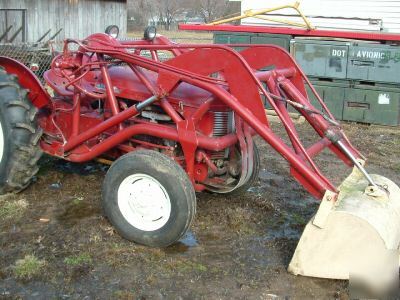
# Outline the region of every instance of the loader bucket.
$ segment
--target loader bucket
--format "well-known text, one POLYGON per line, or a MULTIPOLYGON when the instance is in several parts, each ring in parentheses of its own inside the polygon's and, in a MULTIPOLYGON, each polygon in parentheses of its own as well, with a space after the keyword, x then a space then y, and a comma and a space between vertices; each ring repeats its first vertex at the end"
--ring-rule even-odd
POLYGON ((367 180, 355 167, 353 173, 339 186, 339 193, 336 201, 332 198, 332 194, 328 191, 321 203, 318 211, 306 226, 290 263, 288 271, 296 275, 336 279, 350 279, 354 276, 374 273, 375 279, 377 270, 386 270, 391 267, 395 275, 398 270, 399 259, 398 250, 400 242, 400 190, 398 186, 388 179, 379 175, 370 175, 377 184, 385 187, 386 191, 370 191, 367 180))

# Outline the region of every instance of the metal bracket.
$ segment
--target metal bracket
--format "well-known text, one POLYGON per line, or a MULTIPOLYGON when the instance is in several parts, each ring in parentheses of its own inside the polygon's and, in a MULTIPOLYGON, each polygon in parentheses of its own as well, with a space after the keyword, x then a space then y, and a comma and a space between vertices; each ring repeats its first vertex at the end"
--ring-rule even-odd
POLYGON ((327 190, 325 193, 318 210, 316 214, 312 223, 316 226, 320 228, 324 228, 327 219, 335 204, 337 197, 337 193, 327 190))

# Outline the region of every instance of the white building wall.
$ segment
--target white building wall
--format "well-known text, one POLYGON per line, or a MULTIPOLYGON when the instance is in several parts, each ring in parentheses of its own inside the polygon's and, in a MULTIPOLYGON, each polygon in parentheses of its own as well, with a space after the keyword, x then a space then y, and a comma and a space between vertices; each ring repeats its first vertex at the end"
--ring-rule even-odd
MULTIPOLYGON (((394 32, 400 33, 400 0, 304 0, 300 0, 300 9, 309 19, 314 26, 320 29, 329 29, 336 28, 354 30, 364 30, 394 32)), ((242 0, 242 12, 249 9, 258 9, 275 7, 287 4, 293 4, 296 0, 288 0, 284 1, 280 0, 242 0)), ((301 22, 301 19, 292 16, 297 13, 290 9, 286 9, 273 13, 281 15, 273 18, 287 19, 301 22)), ((242 19, 242 24, 248 24, 257 25, 264 24, 268 25, 279 26, 278 23, 270 22, 254 18, 242 19)))

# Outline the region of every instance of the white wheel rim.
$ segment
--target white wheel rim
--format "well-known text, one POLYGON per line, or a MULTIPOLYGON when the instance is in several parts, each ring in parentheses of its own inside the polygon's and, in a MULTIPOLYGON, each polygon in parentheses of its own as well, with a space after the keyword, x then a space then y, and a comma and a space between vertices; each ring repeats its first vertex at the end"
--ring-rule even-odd
POLYGON ((0 163, 1 161, 3 156, 4 150, 4 136, 2 126, 1 120, 0 122, 0 163))
POLYGON ((135 174, 127 177, 122 181, 118 189, 118 205, 121 213, 128 223, 129 223, 136 228, 143 231, 154 231, 159 229, 167 223, 171 213, 171 204, 169 196, 164 187, 154 178, 145 174, 135 174))

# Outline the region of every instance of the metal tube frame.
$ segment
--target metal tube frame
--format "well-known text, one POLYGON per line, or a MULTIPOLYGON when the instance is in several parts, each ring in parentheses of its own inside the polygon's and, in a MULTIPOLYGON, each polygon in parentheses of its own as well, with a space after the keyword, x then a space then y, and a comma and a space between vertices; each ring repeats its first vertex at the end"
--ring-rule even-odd
MULTIPOLYGON (((337 192, 336 188, 319 170, 311 158, 328 146, 343 161, 349 164, 353 163, 341 147, 328 141, 324 135, 327 130, 341 130, 331 126, 325 119, 318 115, 310 115, 304 110, 298 109, 320 136, 321 140, 306 150, 301 142, 285 106, 277 103, 269 94, 281 97, 283 91, 291 100, 313 109, 305 91, 304 82, 313 87, 290 55, 280 48, 269 45, 234 45, 247 48, 239 53, 226 45, 212 45, 173 44, 163 38, 153 41, 117 42, 100 34, 89 37, 85 42, 74 40, 65 41, 78 44, 81 52, 96 53, 100 63, 100 68, 107 97, 105 99, 112 111, 112 116, 92 128, 77 134, 75 126, 74 135, 70 137, 65 145, 60 145, 56 151, 50 150, 72 161, 85 161, 96 157, 138 134, 147 134, 180 142, 185 154, 187 171, 190 177, 193 168, 195 149, 202 148, 215 151, 224 149, 236 143, 238 139, 234 133, 220 138, 205 137, 195 131, 195 124, 207 111, 211 102, 217 99, 227 105, 245 124, 244 129, 248 125, 290 163, 292 175, 311 193, 321 199, 327 190, 337 192), (120 112, 108 68, 103 59, 103 55, 126 62, 153 96, 120 112), (184 118, 169 104, 168 97, 182 81, 210 92, 214 97, 204 103, 191 118, 184 118), (154 124, 136 124, 125 128, 119 127, 116 133, 90 148, 84 143, 95 137, 137 115, 143 107, 157 101, 176 124, 176 128, 154 124), (270 129, 261 101, 260 94, 264 96, 274 109, 283 124, 292 143, 292 149, 270 129), (170 50, 176 57, 162 63, 156 59, 157 50, 170 50), (277 61, 276 72, 254 72, 264 66, 258 64, 271 62, 271 58, 277 61), (158 73, 156 87, 137 66, 158 73), (136 54, 145 49, 152 53, 152 60, 136 54), (210 58, 197 64, 195 58, 199 55, 210 58), (216 72, 222 72, 222 77, 215 78, 208 76, 216 72), (133 53, 125 50, 129 48, 137 49, 133 53), (263 82, 267 83, 269 91, 263 86, 263 82)), ((356 159, 361 156, 344 135, 343 142, 346 148, 356 159)), ((79 82, 67 77, 68 83, 82 93, 91 94, 80 86, 79 82)), ((316 97, 332 119, 334 119, 321 99, 316 97)), ((74 123, 79 117, 78 112, 74 112, 74 123)), ((42 144, 43 149, 49 151, 50 147, 42 144)))

